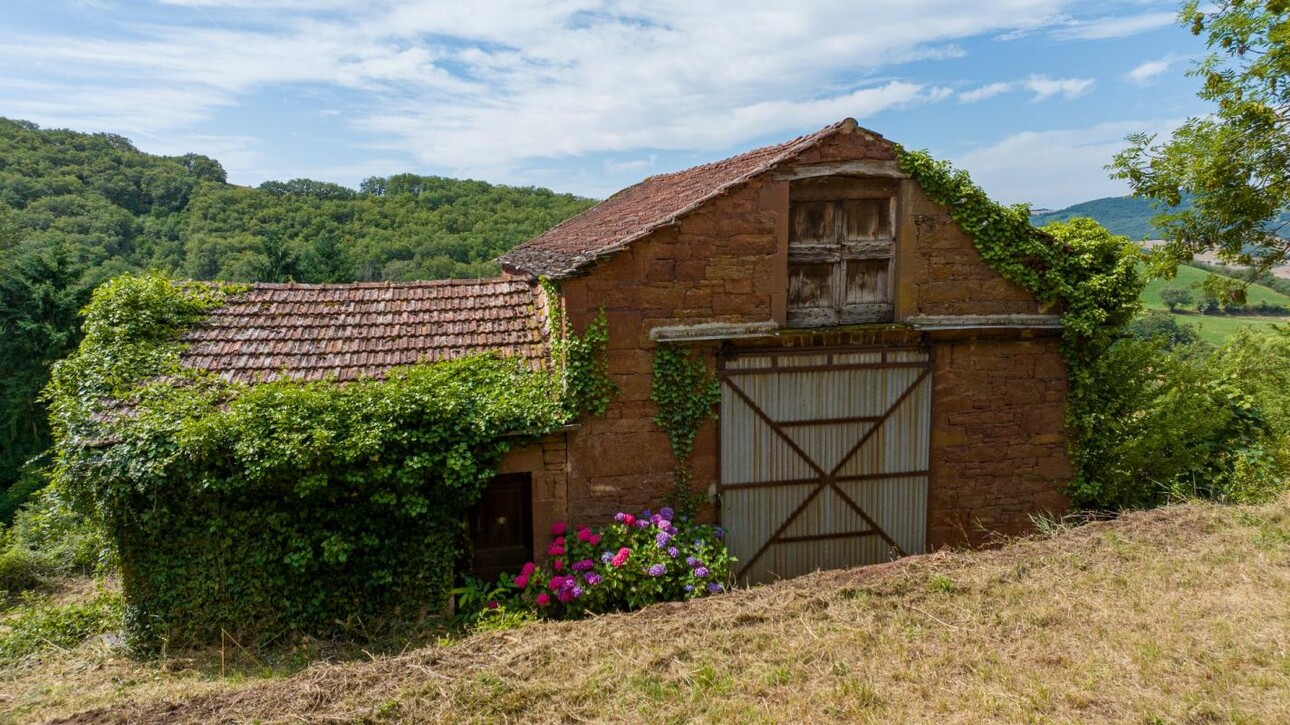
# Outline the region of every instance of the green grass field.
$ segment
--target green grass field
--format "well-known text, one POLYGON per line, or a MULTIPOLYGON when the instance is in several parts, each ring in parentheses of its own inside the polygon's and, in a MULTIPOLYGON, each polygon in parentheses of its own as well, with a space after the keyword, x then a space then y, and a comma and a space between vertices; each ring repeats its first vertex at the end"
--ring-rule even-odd
MULTIPOLYGON (((1249 327, 1261 328, 1290 322, 1290 317, 1201 315, 1192 307, 1176 313, 1179 323, 1194 325, 1203 340, 1212 344, 1220 345, 1239 330, 1249 327)), ((1211 274, 1193 267, 1179 266, 1175 280, 1154 279, 1147 284, 1141 296, 1145 310, 1168 310, 1160 297, 1161 290, 1172 285, 1196 289, 1211 274)), ((1248 304, 1253 305, 1263 302, 1269 304, 1290 305, 1290 297, 1260 285, 1250 285, 1247 291, 1248 304)))

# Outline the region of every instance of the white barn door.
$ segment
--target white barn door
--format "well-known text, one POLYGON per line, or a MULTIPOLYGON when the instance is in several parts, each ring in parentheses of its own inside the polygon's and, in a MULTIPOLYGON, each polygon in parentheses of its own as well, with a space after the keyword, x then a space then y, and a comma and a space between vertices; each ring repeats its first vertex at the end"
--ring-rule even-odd
POLYGON ((927 350, 900 348, 851 351, 741 353, 721 366, 719 512, 740 581, 759 582, 795 576, 818 570, 878 563, 925 550, 930 437, 931 365, 927 350))

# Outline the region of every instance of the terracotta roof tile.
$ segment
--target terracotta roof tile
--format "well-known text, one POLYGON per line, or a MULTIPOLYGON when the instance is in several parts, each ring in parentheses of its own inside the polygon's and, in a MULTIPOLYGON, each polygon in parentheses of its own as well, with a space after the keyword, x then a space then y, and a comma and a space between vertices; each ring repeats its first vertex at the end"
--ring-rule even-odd
POLYGON ((779 144, 757 149, 720 161, 673 173, 654 176, 619 192, 583 213, 569 219, 499 257, 504 266, 536 275, 559 279, 576 273, 597 260, 621 249, 633 241, 677 220, 709 200, 795 157, 841 130, 856 128, 855 120, 846 119, 811 134, 779 144))
POLYGON ((208 320, 183 337, 190 345, 181 358, 185 366, 212 371, 231 381, 255 382, 283 377, 316 380, 332 377, 343 381, 365 376, 382 376, 393 367, 454 358, 490 351, 522 359, 535 368, 541 366, 548 357, 544 307, 538 286, 527 281, 503 278, 482 280, 447 280, 426 282, 322 285, 257 284, 213 312, 208 320))

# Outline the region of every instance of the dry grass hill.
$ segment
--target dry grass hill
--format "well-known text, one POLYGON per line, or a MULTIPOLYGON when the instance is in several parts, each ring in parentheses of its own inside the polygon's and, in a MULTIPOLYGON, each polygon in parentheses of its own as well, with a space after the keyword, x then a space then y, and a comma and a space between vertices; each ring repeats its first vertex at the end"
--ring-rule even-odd
POLYGON ((899 722, 973 723, 977 722, 1290 723, 1290 501, 1289 497, 1263 507, 1180 505, 1010 542, 990 551, 944 552, 865 569, 822 573, 719 597, 579 622, 531 624, 518 629, 483 633, 395 655, 314 664, 288 677, 245 667, 221 677, 218 653, 146 663, 133 662, 100 641, 23 662, 0 673, 0 712, 11 721, 219 723, 232 722, 566 722, 570 721, 899 722))

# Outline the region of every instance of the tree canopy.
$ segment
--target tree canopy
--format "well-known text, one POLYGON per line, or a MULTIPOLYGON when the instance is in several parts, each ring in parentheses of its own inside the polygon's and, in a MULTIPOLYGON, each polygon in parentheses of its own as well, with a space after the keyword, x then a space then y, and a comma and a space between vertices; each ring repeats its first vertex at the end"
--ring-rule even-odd
POLYGON ((1157 257, 1164 270, 1203 251, 1215 249, 1223 260, 1264 270, 1287 260, 1290 244, 1283 235, 1290 227, 1290 42, 1290 0, 1220 0, 1202 5, 1196 0, 1188 0, 1181 9, 1178 21, 1206 40, 1211 53, 1188 73, 1202 82, 1197 96, 1216 105, 1212 114, 1188 119, 1168 140, 1158 144, 1155 135, 1139 134, 1129 137, 1130 146, 1115 157, 1111 167, 1114 176, 1128 181, 1134 194, 1174 207, 1193 194, 1190 207, 1166 209, 1153 220, 1169 243, 1157 257))

